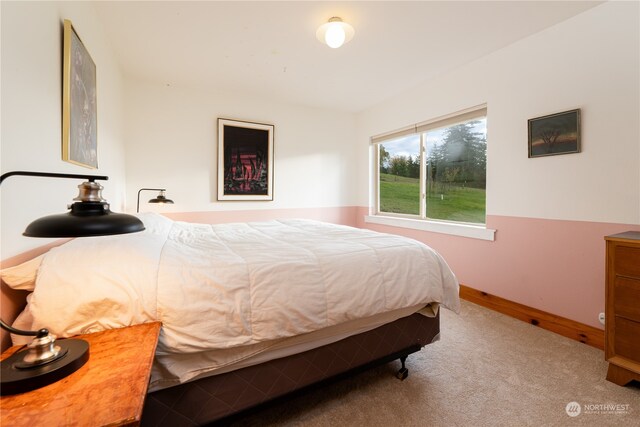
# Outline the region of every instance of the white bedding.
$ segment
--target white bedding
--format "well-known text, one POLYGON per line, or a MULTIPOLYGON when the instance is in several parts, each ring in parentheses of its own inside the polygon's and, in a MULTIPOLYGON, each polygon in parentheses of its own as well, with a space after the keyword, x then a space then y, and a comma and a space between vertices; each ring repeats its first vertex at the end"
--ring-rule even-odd
POLYGON ((426 245, 403 237, 306 220, 294 220, 212 225, 175 222, 158 215, 143 215, 146 232, 126 235, 76 239, 48 252, 42 259, 35 288, 19 327, 34 329, 45 327, 58 336, 67 336, 156 320, 162 321, 163 325, 157 352, 159 360, 168 360, 157 370, 185 381, 203 370, 212 370, 229 363, 216 359, 208 367, 176 368, 172 356, 235 348, 267 349, 279 340, 400 309, 437 302, 454 311, 459 311, 458 282, 442 258, 426 245))

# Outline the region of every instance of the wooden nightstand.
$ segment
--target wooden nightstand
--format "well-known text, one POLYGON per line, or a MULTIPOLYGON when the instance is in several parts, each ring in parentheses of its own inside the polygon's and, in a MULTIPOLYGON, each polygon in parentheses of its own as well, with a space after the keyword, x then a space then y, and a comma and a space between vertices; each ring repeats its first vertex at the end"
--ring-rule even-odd
MULTIPOLYGON (((79 336, 90 343, 90 356, 88 362, 76 372, 57 382, 27 393, 5 396, 0 399, 0 426, 34 426, 57 425, 92 426, 113 425, 134 426, 139 424, 150 377, 150 373, 160 329, 160 322, 150 323, 79 336)), ((9 349, 2 354, 2 360, 22 347, 16 346, 9 349)))

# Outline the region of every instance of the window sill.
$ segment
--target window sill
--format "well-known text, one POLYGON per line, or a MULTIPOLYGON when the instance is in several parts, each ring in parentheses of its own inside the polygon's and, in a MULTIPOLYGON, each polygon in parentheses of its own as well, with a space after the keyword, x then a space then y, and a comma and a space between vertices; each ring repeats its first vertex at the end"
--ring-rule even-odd
POLYGON ((458 236, 484 240, 491 241, 495 241, 495 236, 496 230, 488 229, 484 226, 458 223, 434 221, 418 219, 376 215, 366 215, 364 219, 366 223, 370 223, 433 232, 458 236))

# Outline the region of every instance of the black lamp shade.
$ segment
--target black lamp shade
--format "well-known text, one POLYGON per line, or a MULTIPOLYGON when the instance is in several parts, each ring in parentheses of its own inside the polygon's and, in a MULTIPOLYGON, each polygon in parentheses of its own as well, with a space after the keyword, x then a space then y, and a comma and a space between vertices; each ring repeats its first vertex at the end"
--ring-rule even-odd
POLYGON ((155 198, 149 200, 148 203, 157 203, 168 204, 172 204, 174 203, 173 200, 169 199, 167 199, 164 195, 160 194, 155 198))
POLYGON ((148 203, 169 204, 174 204, 173 200, 166 198, 165 193, 166 190, 161 188, 142 188, 138 191, 137 202, 137 207, 136 212, 139 212, 140 206, 140 195, 142 191, 159 191, 158 196, 149 200, 148 199, 148 203))
POLYGON ((111 212, 107 203, 101 202, 77 202, 72 205, 70 212, 66 213, 46 216, 38 219, 28 225, 23 235, 30 237, 51 237, 55 238, 66 237, 76 237, 99 236, 139 232, 145 229, 143 223, 135 216, 111 212))

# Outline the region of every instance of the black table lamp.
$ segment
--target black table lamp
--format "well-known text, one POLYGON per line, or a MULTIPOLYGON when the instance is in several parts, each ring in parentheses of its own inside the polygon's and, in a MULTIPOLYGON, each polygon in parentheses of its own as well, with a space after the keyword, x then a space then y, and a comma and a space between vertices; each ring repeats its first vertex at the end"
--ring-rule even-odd
POLYGON ((140 198, 140 193, 143 191, 158 191, 160 192, 157 197, 149 200, 148 203, 174 204, 173 200, 166 198, 165 193, 166 189, 145 188, 141 188, 138 192, 137 201, 137 208, 136 212, 139 212, 140 198))
MULTIPOLYGON (((82 179, 88 180, 77 186, 80 191, 67 213, 46 216, 36 220, 28 225, 23 235, 31 237, 75 237, 98 236, 131 233, 144 230, 144 224, 135 216, 111 212, 108 203, 101 196, 102 186, 95 180, 108 180, 108 176, 83 175, 35 172, 16 171, 0 175, 0 184, 11 176, 25 176, 55 178, 82 179)), ((0 326, 11 333, 35 337, 25 350, 18 351, 1 362, 0 395, 6 395, 26 392, 55 382, 71 374, 84 365, 89 358, 89 345, 86 341, 77 339, 66 339, 58 341, 44 328, 37 331, 26 331, 13 328, 0 319, 0 326)))

